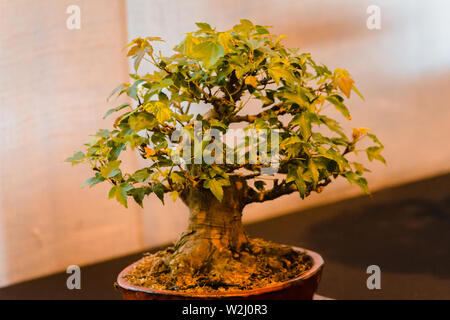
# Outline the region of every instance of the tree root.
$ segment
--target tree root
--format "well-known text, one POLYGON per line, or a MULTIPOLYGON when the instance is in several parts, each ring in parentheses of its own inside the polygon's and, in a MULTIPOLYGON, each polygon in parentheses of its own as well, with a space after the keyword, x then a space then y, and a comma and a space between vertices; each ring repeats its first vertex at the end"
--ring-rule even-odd
POLYGON ((260 239, 250 239, 245 247, 238 252, 220 246, 216 247, 210 239, 188 239, 183 243, 177 245, 147 256, 125 276, 132 284, 155 289, 174 290, 181 292, 218 292, 253 289, 275 284, 297 277, 312 267, 312 260, 307 254, 295 251, 290 247, 276 244, 260 239))

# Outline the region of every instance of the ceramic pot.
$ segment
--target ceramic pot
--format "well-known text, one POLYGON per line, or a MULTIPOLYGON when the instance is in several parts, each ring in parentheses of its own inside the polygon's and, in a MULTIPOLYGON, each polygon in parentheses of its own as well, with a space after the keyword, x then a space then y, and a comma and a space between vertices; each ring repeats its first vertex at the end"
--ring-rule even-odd
POLYGON ((324 264, 322 257, 319 254, 312 251, 296 247, 291 247, 295 250, 305 252, 313 259, 313 267, 305 273, 298 277, 278 284, 251 290, 222 292, 218 293, 189 293, 166 290, 160 290, 136 286, 129 283, 124 277, 140 260, 125 268, 118 276, 117 282, 123 297, 126 300, 209 300, 213 299, 226 300, 240 300, 244 299, 249 300, 312 300, 319 283, 324 264))

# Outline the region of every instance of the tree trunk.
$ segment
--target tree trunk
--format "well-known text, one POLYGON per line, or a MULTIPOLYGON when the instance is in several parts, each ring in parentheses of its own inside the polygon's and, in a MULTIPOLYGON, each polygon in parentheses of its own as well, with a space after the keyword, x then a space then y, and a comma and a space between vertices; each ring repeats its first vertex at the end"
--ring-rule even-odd
POLYGON ((172 257, 170 264, 172 270, 177 269, 182 272, 194 273, 198 271, 206 271, 216 266, 224 263, 234 255, 246 247, 248 242, 242 223, 243 197, 247 189, 247 185, 243 182, 237 179, 232 179, 229 187, 224 188, 224 196, 222 202, 218 201, 210 191, 198 188, 193 188, 185 191, 182 195, 183 200, 190 210, 189 225, 187 230, 181 237, 175 246, 175 251, 172 257))

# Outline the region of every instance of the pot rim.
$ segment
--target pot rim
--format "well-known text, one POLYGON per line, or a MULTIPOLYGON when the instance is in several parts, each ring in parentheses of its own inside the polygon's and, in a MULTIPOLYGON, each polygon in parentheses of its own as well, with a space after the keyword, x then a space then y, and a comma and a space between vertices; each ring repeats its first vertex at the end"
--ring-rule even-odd
POLYGON ((150 294, 155 294, 175 296, 198 298, 227 297, 239 297, 255 295, 276 291, 289 287, 300 282, 302 282, 312 277, 323 267, 324 261, 322 257, 317 252, 294 246, 290 246, 296 251, 305 253, 313 259, 313 265, 311 269, 299 276, 295 278, 269 286, 247 290, 240 290, 225 292, 201 292, 197 293, 193 292, 180 292, 171 290, 155 289, 133 285, 123 276, 126 274, 135 266, 141 262, 144 258, 140 259, 127 267, 120 272, 117 278, 117 283, 122 289, 150 294))

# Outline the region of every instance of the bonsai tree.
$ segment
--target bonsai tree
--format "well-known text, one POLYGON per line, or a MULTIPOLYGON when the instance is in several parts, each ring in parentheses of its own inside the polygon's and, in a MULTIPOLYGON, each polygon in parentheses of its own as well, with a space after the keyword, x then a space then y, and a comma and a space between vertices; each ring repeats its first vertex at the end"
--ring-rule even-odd
POLYGON ((251 242, 244 231, 241 220, 243 210, 247 204, 272 200, 296 192, 302 199, 314 192, 320 192, 331 182, 341 176, 369 193, 364 173, 368 171, 362 164, 347 159, 350 154, 364 151, 369 159, 386 162, 380 153, 384 145, 366 128, 355 128, 349 138, 336 120, 324 114, 329 105, 338 110, 346 120, 352 120, 344 101, 353 91, 360 96, 349 73, 341 68, 331 71, 325 66, 316 64, 309 53, 302 53, 297 49, 287 48, 279 41, 283 38, 269 32, 267 27, 254 24, 247 20, 242 20, 230 30, 219 32, 206 23, 197 23, 198 30, 187 34, 183 41, 174 48, 175 53, 167 57, 154 51, 154 42, 164 41, 158 37, 136 38, 127 46, 128 56, 133 58, 135 72, 131 75, 131 82, 121 84, 111 94, 128 95, 130 101, 108 111, 104 117, 117 113, 112 129, 100 129, 87 144, 85 152, 79 151, 66 160, 73 164, 88 163, 95 174, 84 183, 90 186, 106 181, 111 184, 108 198, 114 198, 126 208, 130 198, 142 207, 145 196, 155 194, 164 204, 166 192, 174 199, 179 198, 188 206, 190 213, 188 229, 171 250, 156 256, 147 273, 165 274, 175 288, 188 287, 195 275, 208 274, 219 278, 223 284, 227 273, 232 268, 244 270, 251 262, 239 258, 251 248, 251 242), (127 149, 137 150, 146 165, 135 172, 127 173, 121 167, 120 154, 127 149), (218 133, 224 134, 237 124, 243 132, 268 132, 265 136, 261 134, 256 138, 249 134, 232 149, 218 133), (152 73, 138 74, 139 65, 145 62, 154 66, 152 73), (366 136, 374 144, 360 151, 356 145, 366 136), (252 114, 245 111, 249 102, 260 105, 260 111, 252 114))

